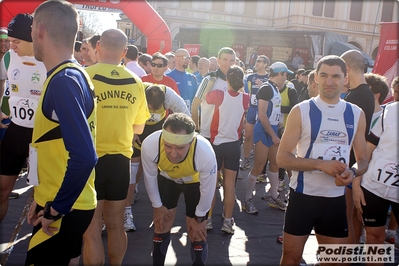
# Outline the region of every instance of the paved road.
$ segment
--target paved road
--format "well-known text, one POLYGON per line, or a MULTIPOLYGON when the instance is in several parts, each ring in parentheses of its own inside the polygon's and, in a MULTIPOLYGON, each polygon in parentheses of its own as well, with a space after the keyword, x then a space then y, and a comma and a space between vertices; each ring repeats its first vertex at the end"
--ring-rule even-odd
MULTIPOLYGON (((237 181, 236 193, 237 197, 234 213, 236 226, 234 235, 226 234, 220 230, 222 223, 221 215, 223 206, 221 200, 223 192, 222 188, 217 190, 217 202, 213 214, 213 223, 214 229, 208 233, 209 252, 208 259, 208 265, 277 265, 280 259, 282 246, 275 240, 281 232, 285 212, 268 207, 267 202, 261 199, 261 195, 265 192, 265 184, 257 184, 254 199, 254 203, 259 211, 259 215, 253 216, 241 211, 241 201, 244 197, 245 191, 245 181, 248 171, 244 171, 239 174, 244 178, 237 181)), ((0 251, 2 251, 2 265, 22 265, 24 262, 31 230, 31 226, 25 222, 21 227, 17 226, 33 188, 27 186, 25 177, 17 180, 16 187, 21 194, 20 198, 11 200, 8 214, 1 224, 1 241, 0 251), (6 249, 12 239, 13 248, 6 249), (19 234, 15 234, 19 230, 19 234)), ((139 184, 139 197, 137 202, 133 205, 133 209, 137 231, 128 233, 128 246, 123 265, 151 265, 152 236, 153 232, 151 227, 152 215, 152 208, 144 186, 143 179, 139 184)), ((191 265, 190 252, 187 242, 187 236, 184 225, 185 221, 183 196, 180 198, 177 217, 172 232, 172 240, 167 253, 166 265, 191 265)), ((316 262, 315 256, 317 245, 314 235, 311 235, 306 245, 303 257, 303 264, 312 264, 316 262)), ((103 233, 104 244, 108 236, 103 233)))

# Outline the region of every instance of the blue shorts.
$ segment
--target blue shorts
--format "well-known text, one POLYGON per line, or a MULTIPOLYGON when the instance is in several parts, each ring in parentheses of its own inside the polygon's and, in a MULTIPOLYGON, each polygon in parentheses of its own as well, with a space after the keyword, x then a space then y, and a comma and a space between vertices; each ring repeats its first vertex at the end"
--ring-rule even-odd
POLYGON ((257 107, 254 107, 250 106, 247 111, 246 120, 246 122, 250 124, 255 125, 257 118, 257 107))
MULTIPOLYGON (((255 144, 260 141, 267 147, 271 147, 274 143, 273 144, 272 138, 264 129, 260 121, 259 121, 255 124, 253 136, 254 144, 255 144)), ((272 125, 272 127, 277 136, 278 136, 278 125, 272 125)))
MULTIPOLYGON (((5 133, 7 129, 8 128, 2 128, 4 129, 0 129, 0 141, 3 140, 5 133)), ((0 122, 4 124, 8 124, 12 121, 11 120, 10 118, 5 118, 7 119, 4 119, 0 122)))

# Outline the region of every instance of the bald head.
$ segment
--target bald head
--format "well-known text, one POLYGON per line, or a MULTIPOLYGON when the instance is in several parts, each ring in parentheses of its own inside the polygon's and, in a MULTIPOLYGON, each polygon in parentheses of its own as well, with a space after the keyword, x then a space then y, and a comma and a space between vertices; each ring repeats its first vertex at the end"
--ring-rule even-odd
POLYGON ((357 72, 364 73, 365 65, 365 59, 361 52, 357 50, 349 50, 341 55, 341 58, 345 61, 346 65, 350 67, 352 71, 357 72))
POLYGON ((177 49, 175 53, 176 63, 175 68, 180 71, 185 71, 185 70, 188 66, 190 59, 190 55, 188 51, 186 49, 180 48, 181 49, 177 49))
POLYGON ((110 29, 103 32, 97 45, 98 54, 100 63, 108 63, 113 64, 117 63, 118 64, 125 55, 127 50, 127 37, 124 32, 118 29, 110 29))
POLYGON ((111 50, 115 50, 119 52, 123 51, 127 46, 127 36, 121 30, 117 29, 110 29, 103 32, 100 39, 101 45, 104 49, 111 50))

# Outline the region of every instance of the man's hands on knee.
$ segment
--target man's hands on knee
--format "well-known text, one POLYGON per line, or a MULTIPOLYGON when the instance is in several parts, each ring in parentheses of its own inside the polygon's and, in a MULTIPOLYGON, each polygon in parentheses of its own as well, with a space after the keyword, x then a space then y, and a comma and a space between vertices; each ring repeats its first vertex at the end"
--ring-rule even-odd
POLYGON ((156 233, 163 233, 164 229, 164 222, 166 221, 170 221, 171 217, 172 219, 172 214, 170 210, 169 210, 164 206, 162 206, 158 208, 154 208, 154 214, 153 221, 156 233))
POLYGON ((193 218, 192 217, 189 221, 187 230, 188 232, 189 237, 191 241, 191 242, 198 241, 206 241, 207 234, 207 230, 205 228, 206 220, 200 223, 199 223, 193 218))

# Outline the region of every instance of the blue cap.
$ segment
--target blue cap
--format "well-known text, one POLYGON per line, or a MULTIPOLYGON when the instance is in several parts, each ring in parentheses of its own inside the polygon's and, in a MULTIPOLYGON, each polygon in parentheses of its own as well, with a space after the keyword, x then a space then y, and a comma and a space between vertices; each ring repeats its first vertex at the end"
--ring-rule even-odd
POLYGON ((273 73, 285 72, 290 74, 294 74, 294 72, 289 70, 286 65, 282 62, 277 62, 273 63, 270 67, 271 70, 272 68, 273 73))

